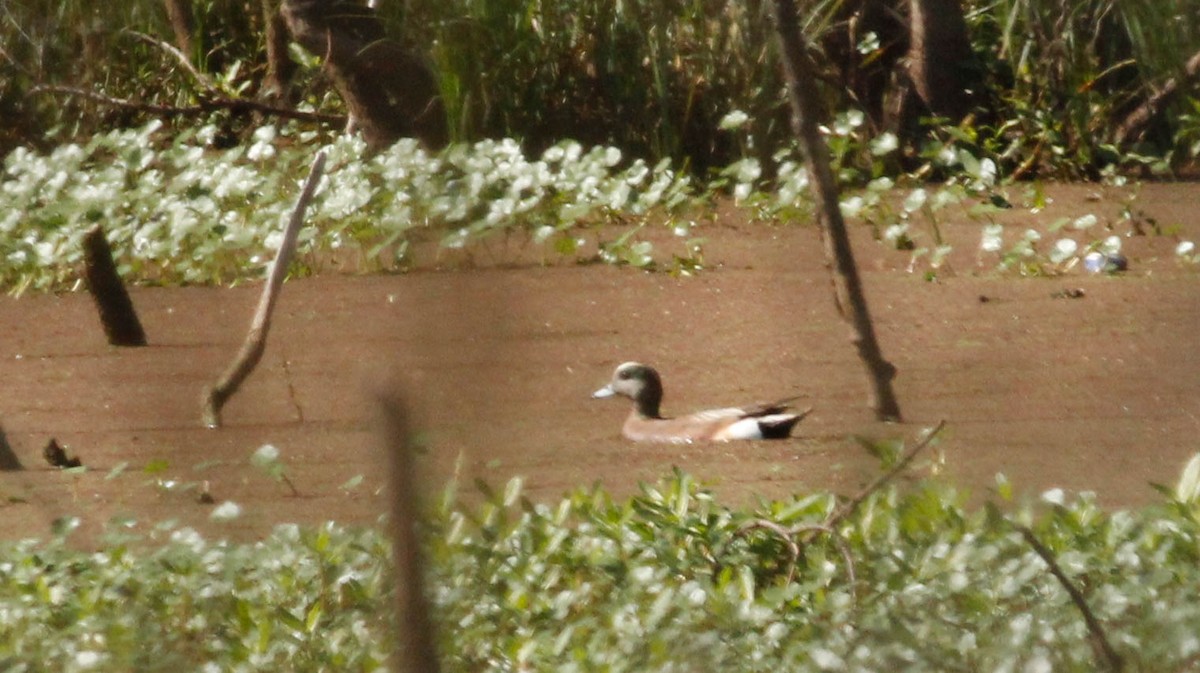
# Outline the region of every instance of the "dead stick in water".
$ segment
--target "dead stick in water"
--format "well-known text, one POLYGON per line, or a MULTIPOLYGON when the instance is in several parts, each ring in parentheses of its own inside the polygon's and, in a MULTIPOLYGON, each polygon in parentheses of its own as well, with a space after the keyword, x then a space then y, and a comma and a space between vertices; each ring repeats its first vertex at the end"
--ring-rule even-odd
POLYGON ((129 295, 119 274, 108 242, 103 229, 99 224, 88 231, 84 238, 85 275, 87 280, 87 287, 94 300, 99 312, 102 325, 109 343, 115 346, 143 346, 147 344, 145 333, 129 295))
POLYGON ((210 428, 220 427, 222 407, 257 365, 264 351, 272 313, 295 248, 297 238, 305 213, 323 173, 326 155, 322 150, 316 157, 290 220, 285 228, 279 249, 270 269, 269 275, 245 341, 235 360, 215 384, 206 393, 202 421, 210 428))

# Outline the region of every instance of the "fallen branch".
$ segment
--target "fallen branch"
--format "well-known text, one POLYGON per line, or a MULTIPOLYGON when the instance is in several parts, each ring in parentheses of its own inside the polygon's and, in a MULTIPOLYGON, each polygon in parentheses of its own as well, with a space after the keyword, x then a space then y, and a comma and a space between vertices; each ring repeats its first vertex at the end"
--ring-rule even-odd
POLYGON ((286 119, 292 119, 300 121, 341 125, 346 122, 346 116, 309 112, 271 106, 250 99, 221 97, 202 99, 199 104, 192 106, 177 106, 153 104, 114 97, 81 88, 56 85, 36 85, 30 89, 30 94, 50 93, 85 98, 104 105, 167 117, 182 116, 199 116, 219 110, 228 110, 232 112, 254 112, 286 119))
POLYGON ((1181 76, 1168 79, 1161 87, 1153 91, 1144 102, 1123 118, 1115 134, 1115 145, 1121 146, 1143 134, 1152 121, 1164 111, 1168 104, 1178 93, 1184 87, 1200 76, 1200 50, 1186 61, 1181 76))
POLYGON ((1119 672, 1123 670, 1123 661, 1119 654, 1112 647, 1100 622, 1091 610, 1081 592, 1074 585, 1057 563, 1051 551, 1040 542, 1030 528, 1017 524, 1016 529, 1020 532, 1026 541, 1049 567, 1050 571, 1067 592, 1072 601, 1082 614, 1092 639, 1092 644, 1099 658, 1104 660, 1110 671, 1119 672))
POLYGON ((269 271, 269 275, 245 341, 235 360, 217 382, 206 394, 203 415, 204 424, 212 429, 221 426, 221 409, 228 398, 232 396, 258 363, 264 351, 272 313, 293 254, 299 230, 304 220, 305 213, 323 173, 327 153, 323 151, 317 154, 289 222, 285 228, 279 249, 269 271))

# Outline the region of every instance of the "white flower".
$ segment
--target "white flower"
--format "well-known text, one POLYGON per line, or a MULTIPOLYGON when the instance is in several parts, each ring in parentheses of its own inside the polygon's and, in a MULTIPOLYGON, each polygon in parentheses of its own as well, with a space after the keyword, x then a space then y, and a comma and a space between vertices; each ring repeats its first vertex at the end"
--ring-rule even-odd
POLYGON ((740 128, 746 124, 749 120, 748 114, 740 110, 733 110, 725 115, 718 124, 718 128, 722 130, 732 130, 740 128))
POLYGON ((1065 501, 1065 495, 1063 489, 1059 488, 1053 488, 1042 493, 1041 498, 1044 502, 1055 505, 1063 505, 1065 501))
POLYGON ((1056 264, 1060 263, 1074 255, 1078 248, 1077 242, 1071 239, 1060 239, 1054 244, 1054 248, 1050 254, 1050 260, 1056 264))
POLYGON ((210 515, 210 519, 217 521, 230 521, 239 517, 242 512, 241 506, 232 501, 225 501, 214 509, 210 515))
POLYGON ((927 199, 927 193, 925 189, 921 188, 917 188, 912 191, 905 201, 903 206, 905 211, 911 213, 920 209, 925 203, 927 199))
POLYGON ((76 665, 81 668, 92 668, 98 665, 102 659, 101 653, 91 650, 84 650, 76 653, 75 658, 76 665))
POLYGON ((871 153, 875 156, 882 156, 890 153, 896 150, 899 146, 898 140, 896 135, 890 132, 885 132, 871 141, 870 146, 871 153))
POLYGON ((253 459, 256 461, 265 463, 278 461, 280 453, 278 448, 271 444, 263 444, 253 455, 253 459))
POLYGON ((1195 249, 1195 244, 1191 241, 1181 241, 1176 248, 1176 255, 1181 256, 1186 256, 1192 254, 1195 249))
POLYGON ((1002 246, 1002 240, 1003 226, 998 224, 992 224, 984 226, 980 247, 983 252, 998 252, 1002 246))

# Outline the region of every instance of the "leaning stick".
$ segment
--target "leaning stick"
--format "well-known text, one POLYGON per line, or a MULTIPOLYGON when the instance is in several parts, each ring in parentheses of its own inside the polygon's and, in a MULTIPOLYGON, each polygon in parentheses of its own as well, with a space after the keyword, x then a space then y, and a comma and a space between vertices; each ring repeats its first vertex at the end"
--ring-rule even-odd
POLYGON ((215 384, 206 393, 203 414, 203 423, 210 428, 218 428, 221 424, 221 409, 259 362, 264 351, 272 313, 294 251, 299 230, 304 220, 305 213, 322 175, 327 154, 323 151, 317 154, 298 200, 283 234, 279 249, 273 262, 248 334, 235 360, 215 384))
POLYGON ((818 114, 820 107, 812 65, 807 54, 805 41, 799 30, 795 0, 774 0, 776 28, 781 48, 781 58, 791 106, 793 128, 799 145, 807 157, 807 167, 812 180, 811 186, 818 205, 818 218, 827 261, 831 268, 835 302, 840 314, 851 328, 852 340, 867 371, 869 386, 868 400, 878 420, 899 421, 901 414, 892 384, 897 369, 884 358, 876 336, 844 220, 840 210, 837 183, 832 171, 829 150, 821 134, 818 114))

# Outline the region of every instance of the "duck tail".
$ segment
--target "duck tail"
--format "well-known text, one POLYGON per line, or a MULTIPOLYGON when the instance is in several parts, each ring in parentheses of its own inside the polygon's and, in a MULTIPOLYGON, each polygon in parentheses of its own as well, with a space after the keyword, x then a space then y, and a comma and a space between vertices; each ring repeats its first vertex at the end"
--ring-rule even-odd
POLYGON ((771 414, 757 418, 764 439, 780 439, 789 437, 793 428, 813 411, 811 407, 797 413, 789 413, 771 414))

